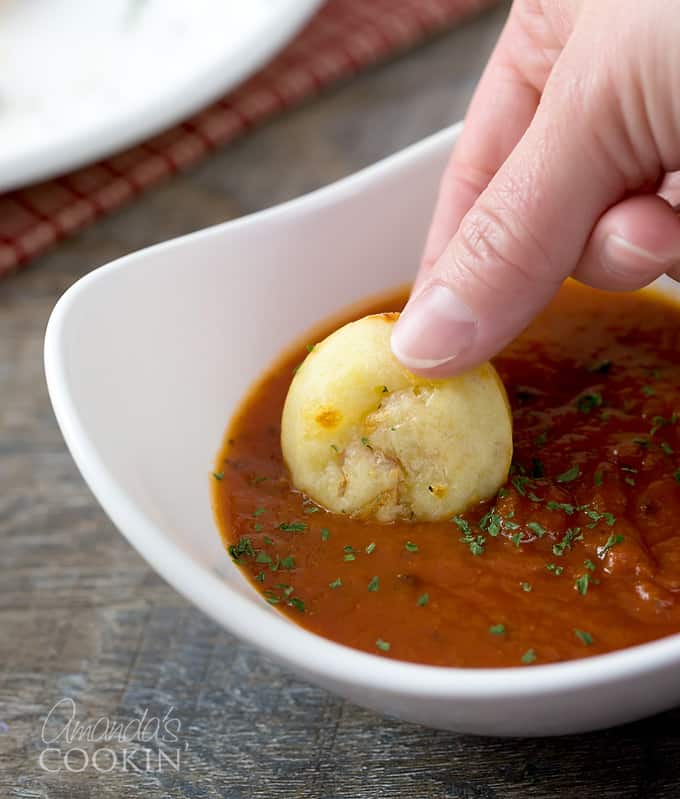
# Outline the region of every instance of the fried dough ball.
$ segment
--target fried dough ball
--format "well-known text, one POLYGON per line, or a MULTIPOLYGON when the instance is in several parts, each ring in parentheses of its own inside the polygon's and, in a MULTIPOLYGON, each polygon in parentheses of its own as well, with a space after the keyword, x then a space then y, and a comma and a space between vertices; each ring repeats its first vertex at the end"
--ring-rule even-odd
POLYGON ((390 335, 398 313, 371 315, 341 327, 312 349, 292 381, 283 410, 281 442, 283 454, 294 486, 328 511, 383 522, 398 520, 427 521, 446 519, 495 494, 507 478, 512 456, 512 420, 505 389, 494 367, 488 363, 455 378, 429 380, 412 374, 399 363, 390 350, 390 335))

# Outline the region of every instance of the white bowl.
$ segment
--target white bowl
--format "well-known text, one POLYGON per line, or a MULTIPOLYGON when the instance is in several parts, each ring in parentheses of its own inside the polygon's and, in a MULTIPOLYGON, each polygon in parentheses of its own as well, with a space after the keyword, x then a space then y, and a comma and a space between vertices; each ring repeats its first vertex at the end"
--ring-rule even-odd
POLYGON ((415 722, 464 732, 499 735, 539 735, 577 732, 614 725, 665 709, 680 700, 680 635, 610 654, 561 664, 501 669, 466 669, 431 667, 391 660, 347 648, 303 630, 271 609, 246 582, 223 548, 211 511, 208 476, 228 421, 249 386, 282 349, 313 324, 350 303, 413 278, 441 170, 459 129, 452 127, 348 179, 283 206, 141 251, 94 271, 71 288, 56 305, 47 330, 45 353, 49 391, 63 435, 86 481, 115 524, 144 557, 173 586, 223 626, 304 677, 362 705, 415 722))

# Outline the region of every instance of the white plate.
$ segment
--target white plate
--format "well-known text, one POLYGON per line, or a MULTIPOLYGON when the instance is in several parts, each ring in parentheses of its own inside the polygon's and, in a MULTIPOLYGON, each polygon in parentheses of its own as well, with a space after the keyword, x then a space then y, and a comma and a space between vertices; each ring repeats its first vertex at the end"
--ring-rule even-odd
MULTIPOLYGON (((211 513, 208 480, 227 422, 248 388, 279 351, 316 322, 350 303, 413 278, 440 174, 458 130, 452 128, 350 178, 294 202, 127 256, 84 277, 59 300, 48 326, 45 353, 49 392, 65 439, 92 490, 119 529, 163 577, 220 624, 305 677, 366 706, 413 721, 466 732, 500 735, 540 735, 576 732, 613 725, 668 708, 680 700, 680 635, 605 655, 560 664, 501 669, 438 668, 396 661, 344 647, 303 630, 267 606, 225 554, 211 513)), ((678 297, 677 284, 661 281, 660 287, 678 297)))
POLYGON ((196 111, 249 76, 289 40, 320 4, 319 0, 101 0, 0 0, 0 192, 52 176, 105 156, 153 134, 196 111))

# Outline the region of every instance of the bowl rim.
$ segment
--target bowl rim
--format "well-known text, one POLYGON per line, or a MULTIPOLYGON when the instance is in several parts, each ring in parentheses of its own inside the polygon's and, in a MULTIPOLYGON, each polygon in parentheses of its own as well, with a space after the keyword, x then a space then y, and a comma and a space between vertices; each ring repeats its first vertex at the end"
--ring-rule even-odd
POLYGON ((162 530, 124 493, 99 453, 81 419, 69 385, 66 366, 66 329, 72 309, 83 301, 92 285, 134 265, 148 256, 254 224, 305 213, 351 195, 379 177, 398 161, 417 160, 454 139, 462 127, 460 122, 333 184, 272 208, 161 243, 114 260, 82 277, 61 296, 53 310, 45 330, 44 363, 49 395, 61 432, 81 474, 113 523, 141 555, 173 587, 231 633, 300 673, 359 688, 415 698, 436 697, 458 698, 462 700, 531 697, 561 694, 635 678, 680 664, 680 633, 612 652, 556 663, 492 668, 432 666, 391 658, 354 649, 310 632, 264 604, 239 594, 169 539, 162 530))

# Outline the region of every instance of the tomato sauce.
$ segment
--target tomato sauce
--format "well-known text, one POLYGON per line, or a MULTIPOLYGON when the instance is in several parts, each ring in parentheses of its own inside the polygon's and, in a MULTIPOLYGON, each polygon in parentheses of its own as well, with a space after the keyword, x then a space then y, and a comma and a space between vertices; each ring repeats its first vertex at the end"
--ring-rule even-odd
MULTIPOLYGON (((602 653, 680 632, 680 308, 652 293, 616 294, 593 291, 570 281, 538 319, 493 361, 506 386, 513 411, 515 452, 511 474, 496 498, 446 522, 378 524, 325 513, 293 488, 288 479, 279 444, 281 411, 294 368, 306 355, 304 343, 283 357, 251 391, 231 424, 212 479, 215 511, 226 547, 266 600, 307 630, 361 650, 393 658, 442 666, 495 667, 554 662, 602 653)), ((404 305, 404 293, 356 309, 340 322, 404 305)), ((311 344, 339 325, 337 321, 310 334, 311 344)))

